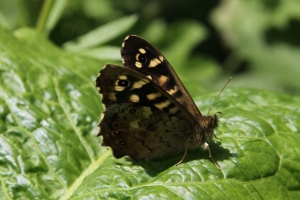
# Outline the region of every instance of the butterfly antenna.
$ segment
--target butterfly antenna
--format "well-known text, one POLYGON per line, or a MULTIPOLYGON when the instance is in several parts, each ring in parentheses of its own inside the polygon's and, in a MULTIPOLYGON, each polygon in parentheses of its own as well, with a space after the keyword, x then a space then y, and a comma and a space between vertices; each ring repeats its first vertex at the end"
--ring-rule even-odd
POLYGON ((218 94, 215 98, 213 102, 209 108, 207 115, 208 115, 213 105, 216 101, 222 92, 225 88, 232 78, 233 77, 229 77, 222 88, 218 94))

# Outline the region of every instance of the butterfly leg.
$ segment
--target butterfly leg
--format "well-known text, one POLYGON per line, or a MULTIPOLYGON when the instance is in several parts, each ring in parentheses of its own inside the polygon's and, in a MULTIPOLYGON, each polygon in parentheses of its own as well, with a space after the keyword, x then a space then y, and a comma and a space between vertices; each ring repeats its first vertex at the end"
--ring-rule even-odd
POLYGON ((208 150, 210 159, 211 159, 215 166, 220 170, 220 167, 217 163, 217 161, 216 163, 212 156, 209 146, 209 144, 205 142, 202 146, 202 148, 208 150))
POLYGON ((177 166, 182 163, 187 153, 188 145, 188 141, 186 144, 185 152, 181 160, 174 165, 177 166))
POLYGON ((220 138, 219 138, 214 134, 214 137, 219 140, 223 140, 220 138))

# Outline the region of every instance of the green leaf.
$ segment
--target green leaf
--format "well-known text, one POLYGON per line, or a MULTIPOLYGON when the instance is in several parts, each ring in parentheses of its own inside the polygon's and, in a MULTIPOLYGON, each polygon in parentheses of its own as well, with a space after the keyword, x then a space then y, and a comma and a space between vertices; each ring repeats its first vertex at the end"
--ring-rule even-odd
POLYGON ((115 60, 120 61, 120 49, 119 47, 111 46, 102 46, 104 47, 95 48, 90 50, 82 51, 84 52, 79 52, 78 55, 86 56, 88 57, 97 59, 102 60, 115 60))
MULTIPOLYGON (((111 155, 111 151, 101 146, 101 139, 96 137, 98 120, 102 111, 101 103, 94 81, 99 71, 105 63, 84 57, 67 53, 54 46, 42 36, 29 29, 22 29, 12 33, 0 29, 0 170, 1 181, 0 198, 5 199, 117 199, 235 199, 297 199, 300 194, 300 170, 299 129, 300 111, 299 106, 300 98, 272 92, 244 88, 236 89, 226 88, 213 107, 213 112, 221 111, 220 120, 216 135, 222 139, 210 144, 213 157, 221 167, 221 171, 217 169, 208 157, 208 153, 199 149, 189 152, 183 163, 177 167, 173 165, 182 158, 181 154, 153 161, 132 161, 126 158, 116 159, 111 155)), ((196 103, 204 115, 217 93, 194 94, 196 103)))
POLYGON ((197 22, 193 21, 180 21, 182 22, 178 22, 173 25, 173 29, 170 30, 168 36, 167 34, 166 39, 169 39, 172 34, 175 36, 172 39, 172 41, 168 47, 165 51, 165 56, 166 56, 171 59, 167 59, 172 63, 176 63, 176 65, 182 67, 186 67, 186 62, 190 61, 189 60, 189 57, 193 49, 197 46, 199 42, 204 40, 206 37, 206 31, 205 27, 201 24, 197 22))
POLYGON ((133 16, 126 16, 102 26, 101 26, 94 30, 82 36, 77 39, 77 42, 67 42, 64 46, 67 50, 76 51, 78 51, 93 47, 104 43, 120 35, 126 31, 137 21, 137 16, 135 15, 131 15, 133 16))
MULTIPOLYGON (((224 0, 220 6, 214 11, 213 20, 222 35, 226 44, 234 50, 232 58, 240 58, 235 61, 231 61, 232 63, 240 62, 240 60, 246 60, 250 68, 254 71, 247 74, 249 78, 241 77, 240 84, 261 87, 263 84, 265 88, 271 88, 275 90, 287 91, 285 90, 290 87, 300 89, 299 78, 300 70, 299 66, 300 60, 299 38, 296 34, 299 26, 300 13, 298 9, 300 6, 300 2, 295 0, 287 1, 246 1, 224 0)), ((235 67, 234 63, 230 65, 235 67)))
MULTIPOLYGON (((54 1, 52 6, 51 7, 46 20, 43 22, 46 24, 43 24, 44 28, 43 31, 48 34, 45 35, 48 35, 50 31, 54 28, 58 21, 61 17, 63 13, 63 12, 67 6, 68 1, 66 0, 61 0, 57 1, 58 0, 54 1)), ((45 9, 42 10, 42 11, 43 12, 45 9)), ((41 15, 42 16, 44 13, 41 15)))
POLYGON ((21 198, 34 199, 47 199, 52 198, 56 199, 66 193, 68 189, 89 166, 97 161, 105 150, 100 147, 98 138, 96 138, 98 117, 101 112, 100 100, 94 85, 94 81, 98 72, 105 63, 97 62, 77 57, 64 52, 54 46, 44 38, 29 29, 23 29, 15 32, 15 36, 1 29, 1 47, 0 70, 1 74, 0 101, 1 124, 0 145, 0 154, 2 189, 0 196, 14 199, 21 198))

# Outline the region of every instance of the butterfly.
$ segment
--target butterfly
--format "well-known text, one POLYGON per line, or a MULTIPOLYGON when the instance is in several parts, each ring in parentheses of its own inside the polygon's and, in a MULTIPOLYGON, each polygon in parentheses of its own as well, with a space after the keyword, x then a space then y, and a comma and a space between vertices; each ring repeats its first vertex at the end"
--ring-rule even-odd
POLYGON ((214 135, 214 129, 218 126, 217 114, 209 115, 205 116, 201 114, 188 92, 172 67, 164 56, 155 47, 145 40, 138 36, 134 35, 128 35, 122 44, 121 54, 123 66, 107 64, 99 73, 95 84, 99 91, 104 109, 100 120, 98 136, 102 136, 102 146, 110 146, 116 159, 124 156, 128 156, 134 160, 138 160, 142 159, 151 160, 185 151, 183 158, 177 164, 181 163, 185 156, 188 149, 193 149, 201 147, 209 151, 210 156, 215 165, 219 168, 216 162, 212 159, 208 144, 214 135))

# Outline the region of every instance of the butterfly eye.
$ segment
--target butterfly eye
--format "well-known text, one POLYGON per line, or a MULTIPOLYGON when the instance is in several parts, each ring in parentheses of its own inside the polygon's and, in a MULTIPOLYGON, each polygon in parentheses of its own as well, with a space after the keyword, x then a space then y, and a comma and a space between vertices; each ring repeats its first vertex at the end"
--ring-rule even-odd
POLYGON ((141 54, 139 54, 138 57, 138 61, 140 61, 142 63, 146 63, 147 60, 145 55, 141 54))
POLYGON ((129 81, 125 80, 119 80, 118 82, 118 86, 127 87, 129 85, 129 81))

